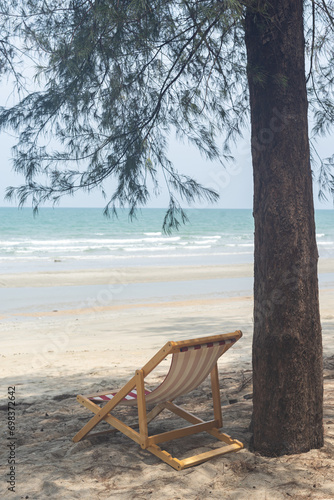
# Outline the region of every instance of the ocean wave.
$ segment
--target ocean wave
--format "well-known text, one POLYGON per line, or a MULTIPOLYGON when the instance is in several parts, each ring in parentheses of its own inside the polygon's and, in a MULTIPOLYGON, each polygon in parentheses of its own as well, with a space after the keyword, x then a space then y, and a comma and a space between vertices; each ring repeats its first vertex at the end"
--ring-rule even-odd
POLYGON ((177 248, 174 246, 165 246, 161 247, 141 247, 125 248, 123 249, 127 252, 152 252, 159 251, 174 250, 177 248))
POLYGON ((15 249, 15 252, 20 253, 24 252, 27 253, 31 253, 35 254, 39 252, 49 252, 47 253, 56 252, 62 252, 66 251, 71 252, 85 251, 90 250, 92 251, 97 250, 108 250, 113 249, 117 250, 119 247, 109 247, 97 245, 98 246, 67 246, 69 247, 62 246, 58 246, 42 248, 35 247, 29 248, 25 248, 15 249))
POLYGON ((0 254, 0 260, 1 262, 14 261, 24 262, 29 261, 49 261, 53 259, 53 256, 27 256, 21 257, 16 255, 14 256, 1 256, 0 254))
POLYGON ((205 245, 209 243, 213 243, 212 244, 216 241, 210 240, 202 240, 200 241, 196 240, 192 242, 193 244, 198 245, 205 245))
POLYGON ((185 249, 185 250, 192 249, 200 250, 203 249, 207 249, 211 248, 211 245, 190 245, 192 244, 188 245, 185 249))
POLYGON ((209 239, 221 239, 221 236, 220 235, 212 236, 201 236, 197 235, 196 237, 198 238, 209 239))
POLYGON ((0 241, 0 246, 4 246, 21 245, 23 244, 35 246, 35 245, 44 246, 50 245, 77 244, 92 244, 96 243, 103 244, 126 243, 148 242, 163 241, 177 241, 182 238, 179 236, 172 237, 168 236, 162 236, 160 237, 155 237, 119 238, 79 238, 57 239, 46 239, 48 240, 41 239, 39 240, 35 239, 23 238, 20 240, 8 240, 0 241))
POLYGON ((254 247, 254 243, 225 243, 224 246, 227 247, 254 247))

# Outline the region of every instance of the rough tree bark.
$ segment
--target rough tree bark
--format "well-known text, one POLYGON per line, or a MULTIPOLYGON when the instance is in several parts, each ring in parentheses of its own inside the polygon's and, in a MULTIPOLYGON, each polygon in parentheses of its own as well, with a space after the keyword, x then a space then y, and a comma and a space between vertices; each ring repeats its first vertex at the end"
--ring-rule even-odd
POLYGON ((303 21, 303 0, 280 0, 270 2, 256 1, 257 13, 248 7, 245 24, 245 39, 247 49, 252 131, 252 153, 254 180, 255 253, 253 366, 254 374, 253 448, 263 454, 270 456, 303 452, 323 446, 322 400, 323 396, 322 375, 322 347, 318 297, 317 263, 318 257, 316 243, 307 117, 307 101, 305 71, 303 21), (258 8, 261 3, 263 7, 259 15, 258 8))

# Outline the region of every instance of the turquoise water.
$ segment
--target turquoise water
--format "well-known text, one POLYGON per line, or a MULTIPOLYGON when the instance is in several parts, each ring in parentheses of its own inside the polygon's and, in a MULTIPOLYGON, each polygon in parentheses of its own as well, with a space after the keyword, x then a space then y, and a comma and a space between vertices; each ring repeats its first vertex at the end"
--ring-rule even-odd
MULTIPOLYGON (((129 221, 127 211, 120 211, 118 220, 104 217, 101 209, 87 208, 41 208, 37 217, 33 216, 31 209, 0 208, 0 272, 10 272, 90 268, 99 268, 108 266, 169 265, 187 265, 196 264, 205 265, 253 262, 253 219, 251 210, 195 209, 186 210, 190 222, 169 236, 163 234, 162 226, 165 209, 142 209, 135 220, 129 221)), ((334 210, 316 211, 317 237, 320 257, 334 257, 334 210)))

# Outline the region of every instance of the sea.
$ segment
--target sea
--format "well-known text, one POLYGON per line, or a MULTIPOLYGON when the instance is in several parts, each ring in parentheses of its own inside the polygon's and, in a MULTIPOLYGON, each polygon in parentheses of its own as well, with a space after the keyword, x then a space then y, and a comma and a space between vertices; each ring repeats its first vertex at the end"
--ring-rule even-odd
MULTIPOLYGON (((104 216, 102 208, 41 208, 35 217, 30 208, 2 207, 0 211, 0 273, 86 269, 139 266, 202 265, 226 265, 252 262, 254 249, 253 237, 254 229, 252 211, 245 209, 187 209, 188 223, 182 225, 170 235, 163 234, 162 226, 166 209, 145 208, 138 211, 136 218, 131 221, 127 209, 118 210, 118 218, 104 216)), ((321 258, 334 258, 334 210, 316 210, 316 228, 319 253, 321 258)))

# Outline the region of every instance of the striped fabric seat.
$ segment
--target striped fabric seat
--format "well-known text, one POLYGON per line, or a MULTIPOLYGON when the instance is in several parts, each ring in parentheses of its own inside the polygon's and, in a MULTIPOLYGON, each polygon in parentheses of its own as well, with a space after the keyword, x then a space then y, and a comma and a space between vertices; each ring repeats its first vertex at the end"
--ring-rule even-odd
MULTIPOLYGON (((237 338, 232 338, 212 343, 208 343, 180 348, 179 352, 173 353, 170 369, 164 381, 156 388, 152 391, 145 389, 146 401, 147 404, 157 404, 161 402, 174 399, 188 393, 200 385, 210 373, 218 359, 226 348, 228 344, 232 344, 236 342, 237 338)), ((98 394, 88 397, 91 401, 98 402, 108 401, 114 397, 117 393, 116 391, 108 391, 108 393, 98 394)), ((134 389, 123 398, 120 404, 132 406, 137 404, 137 391, 134 389)))

